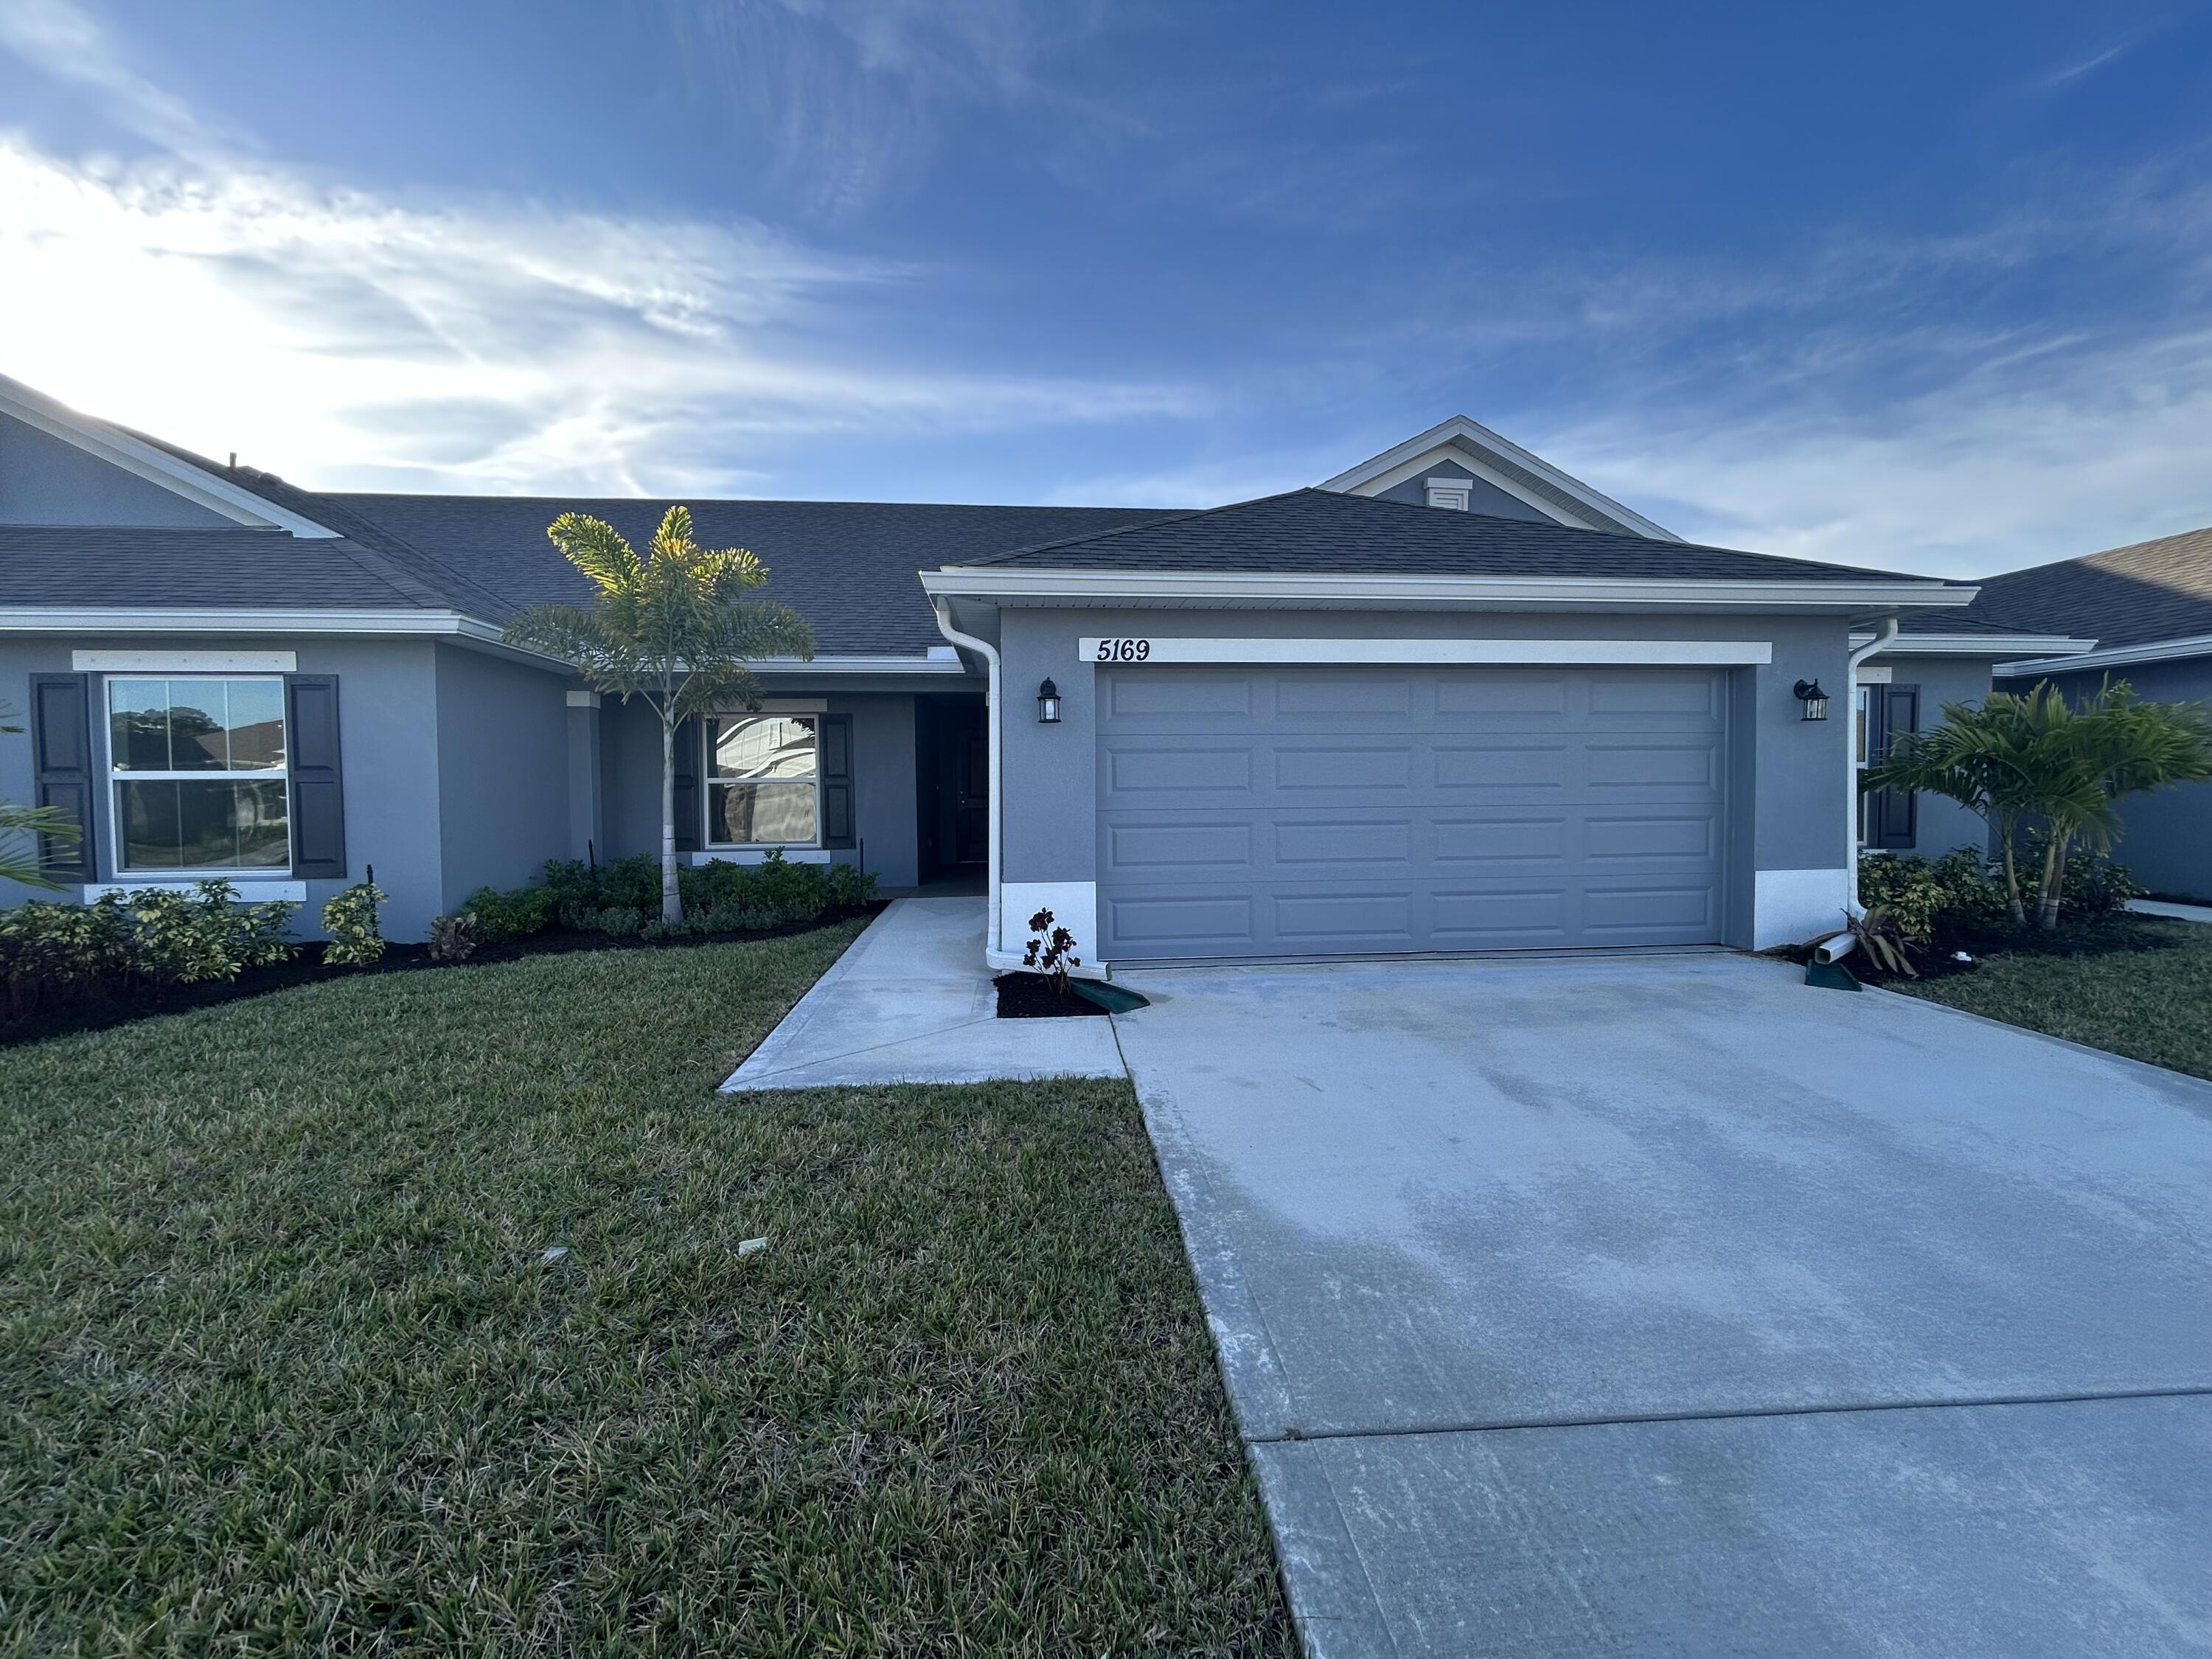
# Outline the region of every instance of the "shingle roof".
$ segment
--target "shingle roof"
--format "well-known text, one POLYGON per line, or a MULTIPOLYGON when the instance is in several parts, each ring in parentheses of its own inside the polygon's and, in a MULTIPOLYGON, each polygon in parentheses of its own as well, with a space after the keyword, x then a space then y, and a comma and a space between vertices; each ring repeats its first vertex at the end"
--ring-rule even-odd
POLYGON ((1608 578, 1626 580, 1905 581, 1943 586, 1935 580, 1553 524, 1446 510, 1316 489, 1307 489, 962 562, 1027 568, 1608 578))
MULTIPOLYGON (((944 642, 917 575, 925 568, 969 562, 1011 547, 1172 515, 1157 510, 771 501, 690 501, 696 537, 705 546, 744 546, 758 555, 771 573, 763 593, 799 610, 814 627, 818 651, 825 654, 915 653, 944 642)), ((635 545, 650 538, 669 502, 642 500, 303 493, 296 510, 314 516, 311 503, 322 503, 491 592, 496 609, 464 608, 498 623, 522 605, 544 602, 588 603, 592 590, 546 538, 546 526, 562 512, 578 511, 605 520, 635 545)))
POLYGON ((445 603, 427 599, 416 586, 395 578, 377 553, 348 538, 305 539, 267 529, 0 526, 0 591, 8 604, 25 606, 268 609, 445 609, 445 603))
POLYGON ((2094 637, 2106 648, 2212 635, 2212 526, 1996 576, 1984 580, 1973 613, 2021 630, 2094 637))

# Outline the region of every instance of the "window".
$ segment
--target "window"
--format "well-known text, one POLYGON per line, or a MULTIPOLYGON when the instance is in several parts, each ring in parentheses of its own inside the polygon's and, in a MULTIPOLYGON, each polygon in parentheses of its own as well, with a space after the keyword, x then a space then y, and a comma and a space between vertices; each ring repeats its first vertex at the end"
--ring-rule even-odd
POLYGON ((707 727, 708 842, 714 846, 818 843, 818 730, 813 716, 765 714, 717 717, 707 727))
POLYGON ((109 758, 117 871, 203 872, 288 868, 290 863, 284 684, 281 678, 116 677, 106 681, 110 738, 109 758))

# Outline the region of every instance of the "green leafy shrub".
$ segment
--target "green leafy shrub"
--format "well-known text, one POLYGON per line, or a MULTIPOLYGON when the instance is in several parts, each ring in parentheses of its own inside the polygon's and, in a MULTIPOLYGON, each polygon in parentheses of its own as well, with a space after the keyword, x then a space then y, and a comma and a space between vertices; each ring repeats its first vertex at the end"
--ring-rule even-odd
POLYGON ((130 920, 119 896, 110 893, 88 906, 42 901, 27 902, 0 913, 0 1010, 9 1020, 21 1018, 42 1008, 110 994, 146 977, 130 920))
MULTIPOLYGON (((2020 939, 2023 929, 2012 920, 2001 863, 1975 847, 1961 845, 1932 861, 1916 855, 1862 856, 1859 872, 1860 901, 1869 910, 1881 909, 1886 930, 1917 951, 1987 947, 2020 939)), ((2125 867, 2104 858, 2076 852, 2068 864, 2061 913, 2063 926, 2094 925, 2109 920, 2142 891, 2125 867)), ((2027 909, 2033 915, 2040 905, 2040 856, 2021 860, 2019 878, 2027 909)))
POLYGON ((228 882, 198 882, 191 893, 149 887, 124 895, 111 892, 86 906, 39 901, 0 912, 0 1017, 15 1020, 41 1009, 102 997, 145 985, 234 980, 244 969, 274 965, 291 958, 298 948, 288 933, 297 905, 289 902, 241 904, 228 882))
POLYGON ((617 938, 635 937, 642 932, 646 918, 641 910, 619 906, 608 906, 580 911, 578 925, 582 931, 599 933, 617 938))
POLYGON ((559 900, 551 886, 528 887, 501 892, 487 886, 479 888, 464 902, 460 913, 475 917, 475 937, 481 945, 495 945, 545 932, 559 920, 559 900))
POLYGON ((297 904, 286 901, 241 905, 228 881, 198 881, 191 895, 170 890, 143 889, 129 894, 127 906, 137 969, 154 980, 182 983, 234 980, 246 968, 272 965, 290 957, 295 948, 285 936, 297 904))
POLYGON ((325 902, 321 912, 322 925, 329 936, 322 959, 327 965, 371 966, 380 961, 387 945, 380 933, 379 908, 389 896, 370 880, 349 886, 325 902))

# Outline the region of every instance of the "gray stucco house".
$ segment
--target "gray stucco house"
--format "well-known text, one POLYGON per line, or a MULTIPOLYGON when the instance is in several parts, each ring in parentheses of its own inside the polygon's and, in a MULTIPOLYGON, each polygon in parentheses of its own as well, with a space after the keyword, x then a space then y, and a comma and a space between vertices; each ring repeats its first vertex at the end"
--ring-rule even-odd
MULTIPOLYGON (((2094 650, 2069 656, 1999 663, 1996 671, 2000 687, 2019 690, 2047 678, 2072 699, 2094 693, 2107 678, 2126 680, 2143 696, 2155 700, 2212 702, 2212 526, 1988 579, 1974 609, 1993 623, 2033 632, 2054 628, 2094 637, 2094 650)), ((2117 854, 2151 890, 2176 897, 2212 900, 2212 785, 2198 783, 2130 798, 2120 805, 2126 830, 2117 854)))
MULTIPOLYGON (((1856 802, 1854 766, 1948 698, 1985 691, 1994 663, 2087 648, 2063 627, 2031 633, 1968 614, 1972 586, 1690 544, 1468 419, 1452 419, 1316 487, 1201 512, 692 500, 701 540, 752 548, 818 637, 815 659, 763 665, 769 701, 705 722, 682 743, 678 842, 686 858, 851 860, 896 890, 964 876, 991 895, 993 959, 1018 956, 1032 910, 1052 908, 1095 962, 1526 948, 1774 945, 1835 922, 1846 901, 1851 844, 1937 851, 1980 833, 1923 801, 1856 802)), ((501 644, 501 624, 522 604, 587 595, 544 533, 560 511, 589 511, 643 538, 664 502, 315 493, 83 416, 0 380, 0 696, 32 714, 30 738, 0 742, 0 796, 60 805, 88 832, 66 878, 79 894, 224 874, 248 895, 319 901, 374 864, 393 937, 415 937, 481 884, 521 884, 554 857, 617 857, 657 845, 659 740, 649 712, 603 704, 562 665, 501 644)))

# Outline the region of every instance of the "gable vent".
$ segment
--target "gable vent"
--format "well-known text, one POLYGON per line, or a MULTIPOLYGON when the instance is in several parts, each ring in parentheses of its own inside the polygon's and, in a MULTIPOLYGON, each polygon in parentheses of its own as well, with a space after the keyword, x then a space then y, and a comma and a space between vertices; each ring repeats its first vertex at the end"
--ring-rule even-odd
POLYGON ((1427 504, 1432 507, 1440 507, 1464 512, 1469 510, 1471 479, 1450 476, 1437 476, 1425 479, 1427 504))

